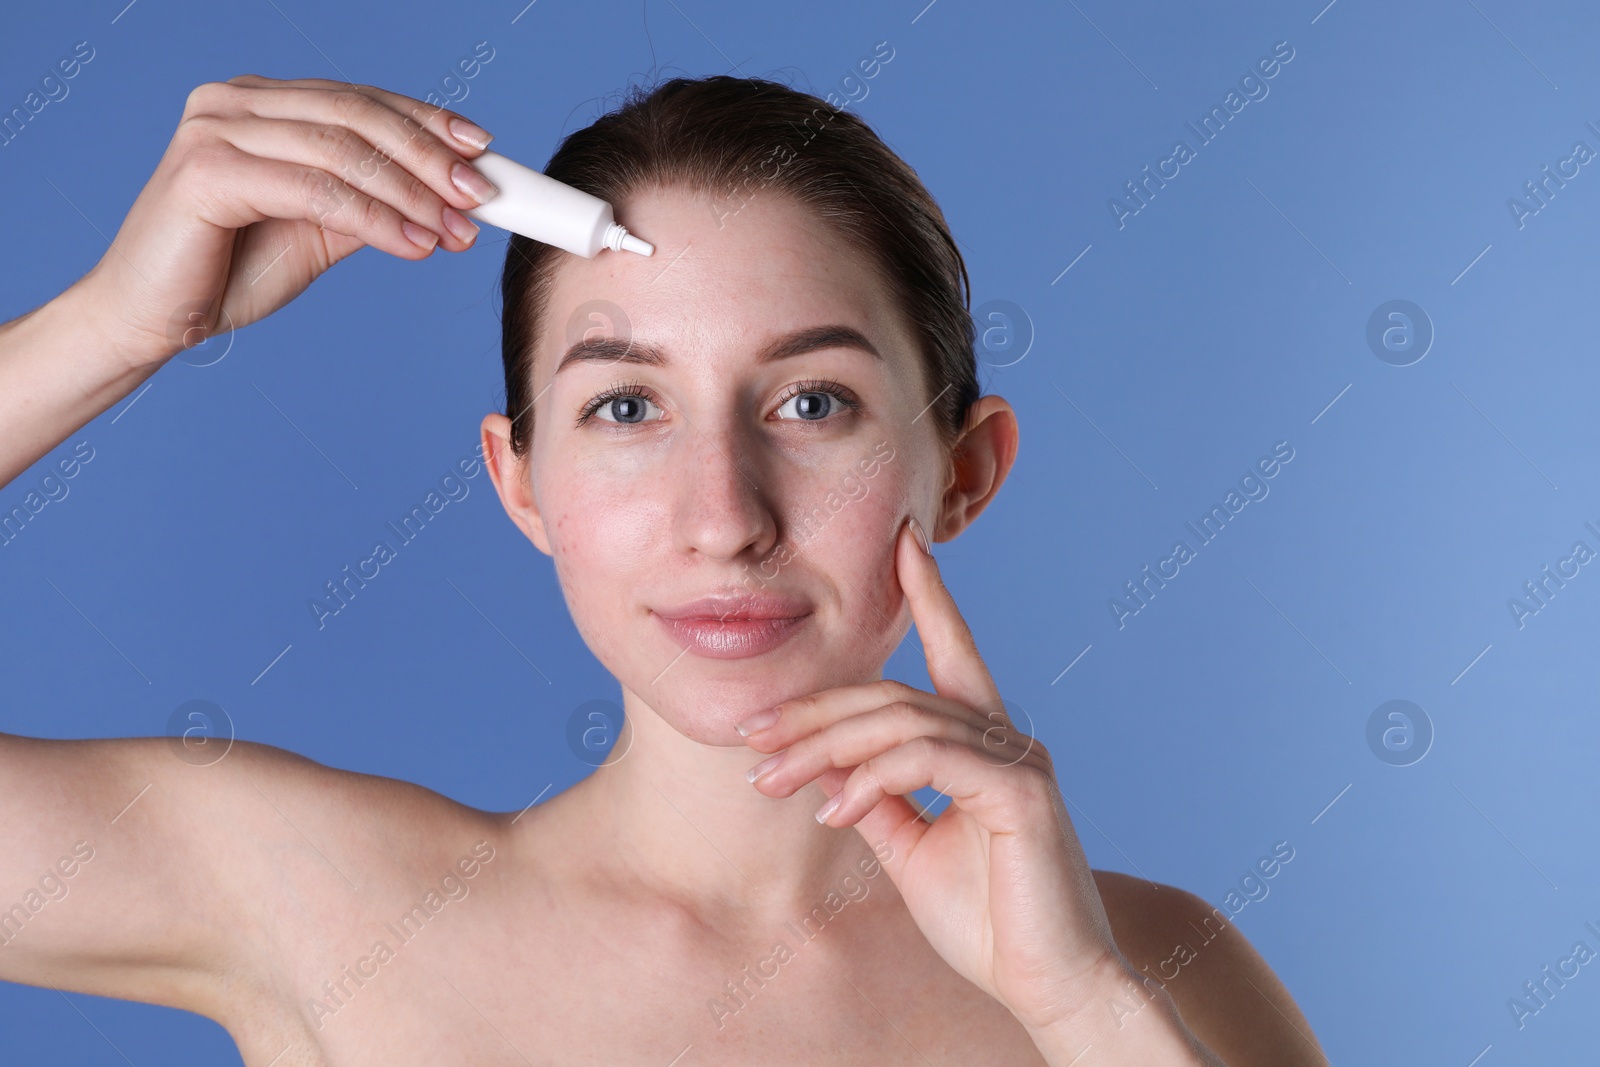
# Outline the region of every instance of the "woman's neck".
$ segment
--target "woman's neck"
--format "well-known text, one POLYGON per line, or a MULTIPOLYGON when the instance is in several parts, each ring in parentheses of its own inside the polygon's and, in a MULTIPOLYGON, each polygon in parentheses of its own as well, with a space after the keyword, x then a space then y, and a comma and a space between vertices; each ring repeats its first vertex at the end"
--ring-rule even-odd
POLYGON ((874 850, 854 828, 836 829, 818 824, 813 814, 828 796, 814 781, 784 799, 765 796, 746 779, 746 771, 765 756, 749 746, 723 747, 705 744, 683 736, 633 693, 623 691, 627 722, 608 762, 598 768, 579 788, 607 860, 654 892, 679 900, 690 907, 718 914, 731 907, 749 913, 789 914, 809 907, 874 850))

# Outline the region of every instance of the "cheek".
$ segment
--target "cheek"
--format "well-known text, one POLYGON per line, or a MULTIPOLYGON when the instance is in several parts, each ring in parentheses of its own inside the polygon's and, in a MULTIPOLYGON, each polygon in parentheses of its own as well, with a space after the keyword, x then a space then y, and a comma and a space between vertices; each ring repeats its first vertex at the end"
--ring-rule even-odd
POLYGON ((855 476, 834 498, 839 505, 825 525, 802 550, 816 573, 831 576, 840 601, 841 621, 848 631, 843 640, 867 659, 884 659, 905 633, 909 619, 902 620, 905 602, 895 571, 894 552, 896 534, 905 515, 914 509, 914 487, 908 480, 905 464, 881 463, 872 477, 855 476))
POLYGON ((572 618, 591 649, 604 661, 610 654, 609 643, 619 635, 617 622, 632 599, 624 593, 635 587, 648 563, 644 556, 648 539, 639 537, 639 531, 658 529, 657 505, 640 492, 636 484, 609 486, 602 480, 581 477, 561 484, 541 486, 541 501, 554 567, 572 618))

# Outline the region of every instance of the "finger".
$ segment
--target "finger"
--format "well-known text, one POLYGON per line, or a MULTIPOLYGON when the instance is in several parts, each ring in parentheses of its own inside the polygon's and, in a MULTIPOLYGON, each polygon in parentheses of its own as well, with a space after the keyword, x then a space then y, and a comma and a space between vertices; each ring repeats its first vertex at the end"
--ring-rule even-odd
POLYGON ((868 840, 893 840, 909 818, 919 818, 907 803, 904 811, 889 801, 931 785, 994 834, 1023 833, 1041 804, 1049 806, 1054 778, 1048 771, 1027 764, 997 768, 967 744, 923 735, 857 765, 836 795, 837 805, 822 821, 836 828, 855 824, 868 840))
POLYGON ((917 703, 983 730, 994 723, 980 713, 950 698, 928 693, 893 679, 882 679, 873 682, 837 687, 785 701, 735 725, 748 739, 748 744, 759 751, 774 752, 843 719, 899 702, 917 703))
POLYGON ((225 142, 215 142, 191 169, 201 190, 227 189, 229 194, 223 199, 210 192, 202 200, 201 217, 211 224, 235 230, 269 218, 311 221, 331 232, 346 235, 404 259, 421 259, 430 254, 438 237, 414 224, 393 208, 349 186, 327 172, 312 167, 246 155, 225 142))
POLYGON ((460 211, 475 207, 496 195, 493 185, 462 158, 481 154, 453 137, 440 110, 396 94, 331 82, 332 88, 235 85, 231 82, 202 85, 191 96, 188 118, 206 114, 235 121, 251 115, 261 119, 292 120, 316 125, 344 127, 361 136, 373 150, 349 162, 350 170, 333 172, 353 185, 394 162, 417 177, 439 196, 460 211))
POLYGON ((982 713, 1003 712, 1001 697, 979 653, 973 636, 943 581, 934 557, 921 549, 908 521, 899 530, 896 557, 896 574, 907 598, 918 634, 924 648, 930 677, 938 693, 966 704, 982 713))
MULTIPOLYGON (((882 848, 888 845, 888 855, 881 861, 894 878, 923 835, 931 828, 933 820, 907 797, 900 795, 887 795, 873 808, 854 822, 855 828, 874 852, 882 856, 882 848)), ((843 799, 845 786, 857 768, 839 769, 827 770, 816 782, 831 800, 836 797, 843 799)), ((834 813, 830 813, 823 821, 833 823, 834 813)))
POLYGON ((763 760, 756 768, 767 767, 753 780, 758 791, 773 797, 788 797, 829 768, 851 768, 921 735, 938 737, 974 746, 984 743, 984 730, 941 713, 900 701, 844 719, 808 736, 785 749, 775 765, 763 760))
POLYGON ((354 91, 369 96, 426 127, 442 141, 467 158, 475 158, 495 136, 455 111, 370 85, 312 78, 307 79, 277 80, 255 75, 242 75, 228 80, 228 84, 252 87, 306 88, 327 91, 354 91))
MULTIPOLYGON (((214 122, 217 135, 240 150, 256 156, 315 167, 337 177, 347 185, 393 207, 411 221, 439 236, 449 250, 458 251, 471 246, 479 228, 411 171, 390 163, 376 147, 348 127, 288 120, 264 119, 252 115, 229 120, 198 118, 188 122, 214 122)), ((456 200, 472 206, 475 201, 454 189, 456 200)))

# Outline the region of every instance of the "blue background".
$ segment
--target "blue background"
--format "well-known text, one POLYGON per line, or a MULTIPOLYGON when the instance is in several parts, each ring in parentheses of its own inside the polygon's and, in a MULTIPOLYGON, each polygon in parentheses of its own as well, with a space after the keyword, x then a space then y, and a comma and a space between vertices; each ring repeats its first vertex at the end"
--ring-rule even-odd
MULTIPOLYGON (((96 56, 1 154, 5 317, 50 299, 96 262, 161 154, 193 86, 241 73, 353 79, 424 97, 482 40, 496 50, 457 107, 499 136, 495 148, 536 166, 632 79, 738 71, 828 93, 883 39, 895 50, 855 108, 915 167, 945 210, 974 276, 974 307, 1005 300, 1021 310, 986 333, 984 385, 1018 407, 1023 447, 1010 483, 976 527, 936 553, 1003 691, 1050 747, 1090 862, 1187 887, 1219 905, 1257 859, 1287 840, 1296 854, 1236 920, 1289 986, 1335 1063, 1498 1065, 1570 1062, 1594 1047, 1600 979, 1587 968, 1519 1031, 1505 1002, 1600 922, 1600 865, 1593 836, 1600 567, 1588 565, 1520 629, 1506 603, 1600 524, 1593 308, 1600 167, 1588 165, 1520 228, 1506 202, 1581 141, 1600 151, 1600 20, 1580 3, 1133 4, 813 3, 779 11, 728 2, 371 4, 118 0, 13 7, 0 40, 0 110, 10 110, 81 39, 96 56), (1295 450, 1269 487, 1120 629, 1107 602, 1157 560, 1279 440, 1295 450), (1295 57, 1121 229, 1107 201, 1158 160, 1279 40, 1295 57), (1437 335, 1421 361, 1395 367, 1367 344, 1368 317, 1392 298, 1420 304, 1437 335), (1367 741, 1368 718, 1393 698, 1418 704, 1434 735, 1420 761, 1392 766, 1367 741)), ((618 695, 569 622, 551 566, 505 518, 484 475, 319 633, 306 604, 476 446, 478 419, 502 401, 495 298, 501 232, 487 229, 478 249, 414 264, 364 250, 203 367, 179 359, 0 492, 6 512, 78 441, 96 456, 0 555, 0 730, 57 738, 162 733, 177 706, 201 698, 224 706, 240 736, 287 747, 331 765, 414 780, 477 807, 510 811, 591 771, 565 740, 574 709, 618 695)), ((227 1034, 210 1021, 163 1008, 0 985, 6 1063, 238 1063, 227 1034)), ((886 673, 929 686, 913 634, 886 673)))

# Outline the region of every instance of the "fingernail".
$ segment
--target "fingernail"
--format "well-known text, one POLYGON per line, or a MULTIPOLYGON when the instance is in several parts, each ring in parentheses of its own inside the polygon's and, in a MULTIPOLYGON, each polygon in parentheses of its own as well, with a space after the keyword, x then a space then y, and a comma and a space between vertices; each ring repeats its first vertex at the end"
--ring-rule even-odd
POLYGON ((469 219, 454 208, 447 206, 443 210, 443 221, 446 228, 459 240, 465 243, 469 243, 475 238, 480 228, 469 219))
POLYGON ((932 555, 930 545, 922 526, 915 516, 910 516, 909 522, 914 536, 919 546, 924 553, 930 556, 932 555))
POLYGON ((781 714, 778 708, 769 708, 754 714, 736 723, 735 727, 741 735, 747 737, 756 732, 766 729, 776 723, 781 714))
POLYGON ((753 783, 777 766, 782 760, 787 750, 785 750, 760 762, 747 771, 747 781, 753 783))
POLYGON ((840 805, 842 801, 842 790, 823 804, 817 811, 815 815, 816 820, 820 823, 825 823, 827 819, 840 805))
POLYGON ((494 136, 481 128, 460 118, 453 118, 448 122, 448 127, 452 135, 461 142, 477 149, 485 149, 494 136))
POLYGON ((451 181, 464 194, 472 199, 478 204, 482 204, 498 194, 497 188, 473 168, 464 163, 453 164, 451 171, 451 181))
POLYGON ((408 221, 402 221, 402 228, 404 235, 417 246, 426 250, 431 250, 439 240, 437 235, 408 221))

